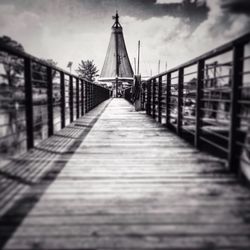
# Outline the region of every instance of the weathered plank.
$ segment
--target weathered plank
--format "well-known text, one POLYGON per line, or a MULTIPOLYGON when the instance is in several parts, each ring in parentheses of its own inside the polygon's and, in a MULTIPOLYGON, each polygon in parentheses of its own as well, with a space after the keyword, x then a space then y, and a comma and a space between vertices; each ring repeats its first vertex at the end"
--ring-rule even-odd
MULTIPOLYGON (((122 99, 113 99, 93 126, 89 126, 84 117, 76 122, 75 126, 80 131, 70 134, 60 134, 68 138, 68 143, 77 141, 79 145, 74 148, 66 148, 57 137, 51 145, 49 140, 45 148, 52 151, 56 154, 53 143, 58 143, 60 153, 59 157, 53 157, 46 159, 43 154, 28 157, 30 164, 44 160, 45 165, 49 163, 52 171, 37 185, 25 192, 27 200, 22 202, 20 207, 7 217, 0 227, 0 239, 6 237, 13 231, 13 227, 28 213, 26 217, 6 244, 3 249, 160 249, 249 249, 250 243, 250 193, 248 188, 241 186, 237 179, 224 169, 223 162, 214 157, 198 151, 144 114, 135 112, 132 106, 122 99), (29 198, 33 200, 35 196, 38 200, 30 212, 29 198), (81 133, 86 127, 90 130, 86 136, 81 133), (56 171, 61 168, 60 174, 56 171)), ((23 194, 17 193, 11 198, 19 200, 23 194)))

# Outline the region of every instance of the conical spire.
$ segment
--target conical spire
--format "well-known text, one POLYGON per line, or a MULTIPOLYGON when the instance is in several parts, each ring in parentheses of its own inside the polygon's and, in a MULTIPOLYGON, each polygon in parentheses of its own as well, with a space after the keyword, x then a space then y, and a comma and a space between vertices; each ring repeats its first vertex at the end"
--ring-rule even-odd
POLYGON ((116 14, 113 18, 115 21, 112 27, 112 31, 107 52, 106 55, 103 67, 100 75, 100 79, 98 80, 105 81, 112 81, 118 78, 118 79, 125 80, 132 80, 133 78, 133 72, 129 59, 123 35, 122 27, 120 23, 119 22, 119 16, 117 11, 116 14))

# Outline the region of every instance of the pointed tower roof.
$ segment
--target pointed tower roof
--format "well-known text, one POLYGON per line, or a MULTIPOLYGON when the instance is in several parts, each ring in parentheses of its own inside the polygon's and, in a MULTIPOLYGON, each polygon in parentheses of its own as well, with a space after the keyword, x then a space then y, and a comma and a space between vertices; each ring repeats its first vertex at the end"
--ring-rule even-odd
POLYGON ((122 27, 120 23, 119 22, 119 16, 117 11, 116 14, 113 18, 115 21, 112 27, 112 31, 107 52, 106 55, 104 63, 100 76, 100 81, 113 81, 118 78, 118 79, 126 81, 127 80, 132 80, 134 75, 130 62, 126 48, 125 42, 124 40, 122 27))

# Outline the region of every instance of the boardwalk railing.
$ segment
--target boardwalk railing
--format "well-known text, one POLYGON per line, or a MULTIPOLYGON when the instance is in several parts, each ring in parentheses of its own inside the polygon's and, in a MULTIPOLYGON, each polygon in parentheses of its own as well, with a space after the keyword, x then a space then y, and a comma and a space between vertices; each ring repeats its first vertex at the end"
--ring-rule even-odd
POLYGON ((21 51, 15 49, 4 44, 0 44, 0 154, 1 158, 21 152, 34 147, 38 143, 42 140, 52 135, 89 111, 102 102, 110 97, 110 90, 95 84, 63 70, 43 60, 41 60, 21 51))
POLYGON ((132 93, 133 90, 132 87, 127 87, 129 88, 124 89, 123 93, 123 97, 128 101, 132 103, 133 102, 132 93))
POLYGON ((224 45, 199 57, 172 69, 152 77, 147 81, 144 95, 146 110, 147 114, 151 116, 159 122, 166 124, 167 127, 174 130, 177 134, 189 140, 197 147, 212 150, 219 155, 227 159, 229 168, 234 171, 238 171, 239 162, 242 161, 250 165, 250 60, 250 34, 246 34, 238 39, 224 45))

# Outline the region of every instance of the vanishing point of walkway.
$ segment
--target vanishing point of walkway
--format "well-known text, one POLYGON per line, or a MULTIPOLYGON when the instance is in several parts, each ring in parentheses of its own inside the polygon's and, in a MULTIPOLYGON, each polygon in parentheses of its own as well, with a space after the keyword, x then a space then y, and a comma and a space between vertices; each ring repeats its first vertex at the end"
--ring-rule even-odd
MULTIPOLYGON (((218 159, 198 151, 156 122, 142 113, 135 112, 133 107, 123 99, 113 99, 107 101, 89 113, 92 117, 99 114, 97 118, 87 125, 88 115, 75 122, 74 126, 78 129, 88 129, 85 135, 74 139, 79 144, 74 151, 64 152, 51 168, 50 174, 58 172, 56 178, 49 182, 49 178, 44 178, 30 190, 26 191, 29 198, 13 212, 12 217, 22 218, 17 228, 5 245, 3 249, 152 249, 250 249, 250 191, 241 185, 234 176, 225 171, 218 159), (34 203, 29 212, 23 215, 28 202, 34 203), (59 171, 57 165, 60 161, 66 163, 59 171)), ((1 232, 8 232, 9 224, 1 225, 1 232)))

